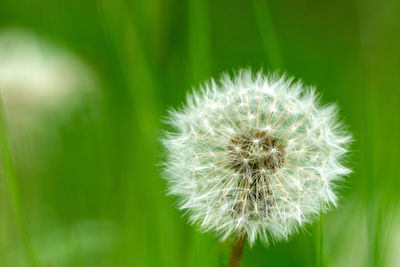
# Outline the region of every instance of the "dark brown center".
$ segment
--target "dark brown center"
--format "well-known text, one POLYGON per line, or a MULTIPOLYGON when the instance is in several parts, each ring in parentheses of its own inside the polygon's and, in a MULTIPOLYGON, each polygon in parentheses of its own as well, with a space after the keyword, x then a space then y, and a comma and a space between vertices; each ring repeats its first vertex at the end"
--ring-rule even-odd
POLYGON ((275 204, 275 201, 271 187, 269 177, 274 172, 283 165, 285 152, 283 144, 279 139, 272 137, 265 131, 257 131, 243 134, 232 137, 228 148, 231 167, 235 172, 242 175, 242 178, 237 181, 237 186, 241 188, 240 198, 235 198, 235 204, 233 208, 234 215, 240 215, 244 213, 250 213, 252 218, 256 219, 260 216, 268 216, 275 204))
POLYGON ((262 172, 270 171, 273 172, 280 167, 281 167, 284 161, 284 148, 281 142, 276 138, 269 136, 266 131, 257 131, 255 132, 251 132, 235 136, 230 141, 229 148, 229 156, 232 164, 232 168, 238 173, 247 174, 251 176, 256 175, 262 172))

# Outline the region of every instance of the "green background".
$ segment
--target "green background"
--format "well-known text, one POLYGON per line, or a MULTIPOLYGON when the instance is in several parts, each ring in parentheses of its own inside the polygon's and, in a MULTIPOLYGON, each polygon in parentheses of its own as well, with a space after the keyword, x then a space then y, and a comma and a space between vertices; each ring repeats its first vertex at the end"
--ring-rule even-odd
POLYGON ((175 199, 165 195, 166 185, 160 174, 159 162, 164 156, 158 141, 163 128, 162 119, 168 108, 179 106, 185 99, 185 94, 205 79, 240 67, 285 72, 317 87, 324 103, 335 102, 340 106, 340 113, 354 136, 349 162, 353 172, 342 185, 340 207, 324 215, 322 232, 318 230, 318 223, 308 226, 287 243, 273 244, 267 247, 258 242, 252 247, 246 245, 242 266, 400 266, 400 204, 399 132, 400 128, 400 52, 400 2, 396 0, 278 1, 142 0, 55 1, 45 0, 0 0, 0 30, 12 26, 25 28, 75 53, 94 70, 99 80, 98 98, 89 100, 62 119, 52 114, 41 127, 56 135, 48 145, 43 139, 39 149, 17 153, 27 143, 36 141, 34 136, 15 142, 11 136, 1 144, 3 153, 9 143, 15 174, 10 177, 4 152, 0 175, 0 266, 225 266, 229 256, 230 242, 219 242, 212 233, 200 233, 196 227, 188 225, 184 216, 176 208, 175 199), (27 159, 32 167, 41 162, 42 168, 25 168, 27 159))

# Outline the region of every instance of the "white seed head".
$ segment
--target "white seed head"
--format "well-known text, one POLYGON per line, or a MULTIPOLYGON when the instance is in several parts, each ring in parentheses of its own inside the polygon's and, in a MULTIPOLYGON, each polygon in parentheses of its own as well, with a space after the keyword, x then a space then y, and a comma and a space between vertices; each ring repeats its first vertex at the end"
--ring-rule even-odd
POLYGON ((341 159, 347 151, 351 138, 337 119, 337 111, 335 106, 320 106, 314 88, 304 88, 301 83, 292 83, 292 79, 258 73, 253 76, 250 70, 240 70, 233 79, 225 73, 217 84, 213 79, 201 88, 201 93, 195 92, 187 98, 187 103, 181 110, 171 110, 167 121, 175 130, 166 133, 163 143, 167 151, 167 158, 164 163, 170 193, 179 197, 179 208, 186 210, 192 223, 198 223, 203 230, 217 232, 223 240, 232 235, 247 234, 250 245, 259 237, 264 242, 285 240, 300 227, 337 202, 337 197, 333 190, 335 181, 342 176, 347 174, 351 171, 341 164, 341 159))

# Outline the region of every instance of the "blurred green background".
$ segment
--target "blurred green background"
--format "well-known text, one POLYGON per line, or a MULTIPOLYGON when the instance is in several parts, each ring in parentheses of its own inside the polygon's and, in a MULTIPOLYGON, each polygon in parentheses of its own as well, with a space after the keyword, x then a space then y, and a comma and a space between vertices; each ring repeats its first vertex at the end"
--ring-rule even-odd
POLYGON ((6 121, 1 128, 0 209, 0 266, 225 266, 229 256, 230 242, 220 242, 210 233, 200 233, 196 227, 188 225, 184 216, 177 211, 174 198, 165 196, 166 186, 159 172, 163 151, 158 141, 163 128, 162 119, 168 108, 178 106, 184 101, 186 93, 208 77, 243 67, 285 72, 319 88, 324 103, 336 102, 355 139, 348 161, 354 171, 342 185, 340 207, 326 214, 323 219, 323 234, 317 232, 318 224, 310 225, 285 244, 277 244, 266 247, 260 243, 245 248, 242 266, 400 266, 400 172, 399 163, 400 111, 400 2, 396 0, 305 1, 285 0, 221 1, 199 0, 100 0, 96 1, 2 0, 0 4, 0 84, 6 121), (19 93, 9 93, 16 87, 19 93))

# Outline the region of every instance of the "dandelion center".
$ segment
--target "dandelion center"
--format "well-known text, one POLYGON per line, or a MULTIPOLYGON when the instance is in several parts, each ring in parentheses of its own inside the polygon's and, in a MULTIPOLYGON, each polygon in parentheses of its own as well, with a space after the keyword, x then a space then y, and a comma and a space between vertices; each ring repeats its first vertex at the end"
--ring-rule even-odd
POLYGON ((268 217, 275 204, 273 193, 270 186, 270 182, 268 177, 280 167, 281 167, 284 161, 284 151, 283 144, 276 138, 269 136, 266 131, 256 131, 235 136, 230 140, 230 144, 228 148, 232 169, 241 176, 237 185, 240 189, 239 196, 235 196, 235 203, 233 209, 235 215, 250 214, 251 219, 258 219, 259 216, 268 217))
POLYGON ((269 136, 266 131, 256 131, 234 136, 235 137, 231 138, 230 143, 228 148, 230 160, 233 168, 235 172, 247 175, 252 181, 254 177, 267 171, 274 172, 284 163, 284 147, 282 143, 279 139, 269 136))

